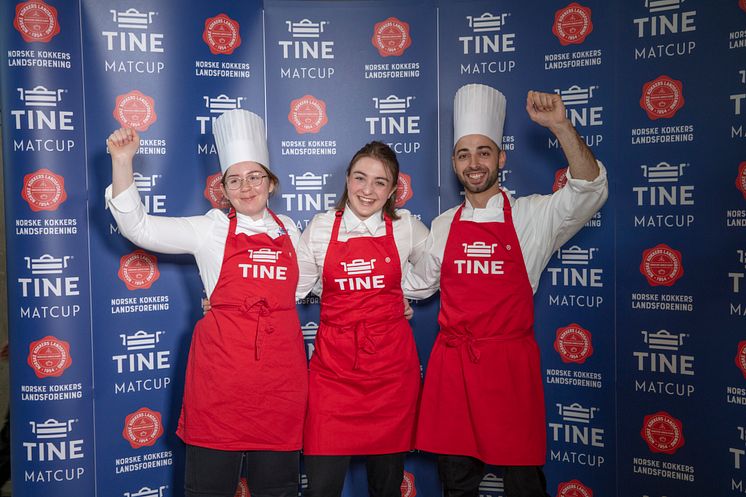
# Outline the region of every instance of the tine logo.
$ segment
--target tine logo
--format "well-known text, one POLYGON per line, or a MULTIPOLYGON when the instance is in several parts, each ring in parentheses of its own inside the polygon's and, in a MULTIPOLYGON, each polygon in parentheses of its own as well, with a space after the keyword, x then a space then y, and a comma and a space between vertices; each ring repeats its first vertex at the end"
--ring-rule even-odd
POLYGON ((492 497, 504 493, 504 485, 503 478, 499 478, 493 473, 486 473, 480 483, 479 488, 479 493, 480 497, 492 497))
POLYGON ((131 253, 125 255, 120 258, 120 267, 118 272, 118 276, 125 284, 129 290, 149 289, 154 282, 158 280, 160 274, 157 263, 157 257, 141 249, 138 249, 131 253))
POLYGON ((242 108, 241 103, 246 98, 240 97, 232 98, 224 94, 219 95, 219 96, 212 98, 208 96, 203 96, 207 110, 212 114, 221 114, 229 110, 239 109, 242 108))
POLYGON ((38 423, 34 421, 30 421, 31 428, 31 432, 35 435, 37 439, 66 439, 68 435, 72 430, 73 423, 78 420, 70 419, 66 422, 50 418, 44 422, 38 423))
POLYGON ((573 323, 565 327, 556 329, 556 338, 554 344, 554 348, 560 356, 564 363, 573 363, 582 364, 593 354, 592 338, 591 333, 576 323, 573 323))
POLYGON ((642 91, 642 95, 639 102, 642 109, 646 111, 649 119, 654 120, 662 118, 672 118, 684 106, 683 85, 681 81, 672 79, 664 74, 654 80, 646 82, 643 86, 642 91))
POLYGON ((289 174, 292 186, 295 186, 296 191, 320 191, 324 185, 326 185, 328 177, 330 177, 332 173, 326 173, 317 175, 310 171, 308 171, 301 175, 289 174))
POLYGON ((413 197, 413 193, 411 176, 400 171, 398 178, 395 202, 395 208, 401 208, 413 197))
POLYGON ((114 118, 119 122, 122 127, 131 127, 138 131, 146 131, 157 119, 157 115, 155 111, 155 102, 153 98, 144 94, 137 90, 133 90, 127 93, 117 96, 113 113, 114 118))
POLYGON ((375 264, 376 259, 372 259, 368 261, 361 259, 355 259, 350 262, 341 262, 344 272, 348 275, 356 275, 371 274, 375 264))
POLYGON ((645 6, 649 11, 651 13, 667 11, 672 10, 678 10, 684 0, 645 0, 645 6))
POLYGON ((576 245, 574 245, 566 249, 559 249, 557 252, 557 258, 565 265, 588 265, 593 258, 593 254, 599 250, 596 248, 583 249, 576 245))
POLYGON ((563 103, 567 106, 582 105, 587 105, 592 97, 594 90, 598 89, 598 85, 592 85, 586 88, 581 87, 577 85, 573 85, 564 90, 558 89, 553 90, 560 95, 563 103))
POLYGON ((557 493, 557 497, 593 497, 593 491, 578 480, 572 480, 568 482, 563 482, 558 485, 557 493))
POLYGON ((209 18, 205 20, 204 29, 202 39, 208 46, 212 54, 232 54, 235 49, 241 44, 240 29, 239 23, 222 13, 217 16, 209 18))
POLYGON ((143 330, 139 330, 131 335, 123 334, 119 335, 127 351, 154 349, 156 344, 159 343, 160 336, 166 332, 162 331, 158 331, 151 333, 149 333, 143 330))
POLYGON ((31 342, 29 346, 29 354, 27 358, 27 363, 34 371, 38 378, 55 377, 61 377, 65 370, 71 366, 72 362, 69 343, 50 335, 36 341, 31 342))
POLYGON ((493 255, 498 244, 495 243, 488 245, 485 242, 477 241, 471 244, 461 243, 464 248, 464 252, 467 257, 480 258, 489 258, 493 255))
POLYGON ((64 256, 61 258, 56 258, 49 254, 44 254, 38 258, 24 257, 27 269, 31 269, 31 274, 36 275, 61 274, 66 267, 67 269, 69 260, 73 258, 72 256, 64 256))
POLYGON ((153 22, 153 18, 156 12, 139 12, 137 9, 131 8, 124 11, 110 10, 113 22, 116 23, 117 28, 125 30, 127 29, 134 30, 147 30, 149 25, 153 22))
POLYGON ((647 344, 649 349, 654 350, 678 351, 684 342, 684 338, 688 335, 684 333, 679 334, 671 333, 666 330, 659 330, 658 332, 652 333, 644 330, 640 330, 645 344, 647 344))
POLYGON ((225 198, 221 187, 222 183, 222 173, 216 173, 207 177, 205 185, 205 189, 203 192, 204 197, 208 200, 213 208, 220 209, 225 209, 230 207, 230 203, 227 198, 225 198))
POLYGON ((315 340, 318 330, 319 326, 316 322, 310 321, 305 324, 301 326, 301 330, 306 348, 307 358, 310 361, 313 353, 315 349, 315 340))
POLYGON ((134 412, 127 415, 124 422, 124 427, 122 433, 124 439, 128 441, 133 449, 154 445, 157 440, 163 433, 163 426, 161 416, 159 412, 143 407, 134 412))
POLYGON ((556 11, 552 31, 563 46, 583 43, 588 35, 592 32, 593 28, 591 17, 591 9, 574 2, 565 7, 556 11))
POLYGON ((156 174, 150 176, 146 176, 138 172, 134 172, 134 182, 136 187, 138 191, 143 192, 148 192, 152 191, 152 188, 156 185, 157 179, 163 176, 156 174))
POLYGON ((566 167, 556 171, 553 185, 552 189, 554 193, 555 192, 564 187, 567 183, 567 174, 568 168, 566 167))
POLYGON ((480 17, 466 16, 468 25, 472 30, 475 33, 493 32, 500 31, 505 22, 508 13, 504 13, 496 16, 488 12, 484 12, 480 17))
POLYGON ((60 32, 60 27, 58 21, 58 16, 56 8, 46 3, 42 0, 31 0, 26 2, 22 2, 16 5, 13 26, 21 35, 24 42, 36 42, 47 43, 60 32))
POLYGON ((401 497, 414 497, 417 495, 415 483, 415 476, 411 473, 405 470, 403 475, 403 479, 400 487, 401 493, 401 497))
POLYGON ((152 489, 148 487, 143 487, 139 490, 135 492, 124 492, 123 497, 164 497, 164 491, 168 486, 160 486, 160 487, 152 489))
POLYGON ((681 163, 677 165, 672 165, 666 162, 661 162, 653 166, 641 165, 643 176, 648 179, 648 183, 674 183, 678 182, 679 178, 683 176, 685 167, 690 165, 686 163, 681 163))
POLYGON ((738 172, 735 183, 737 188, 743 195, 746 200, 746 161, 739 163, 738 172))
POLYGON ((671 286, 683 276, 684 272, 681 252, 672 248, 665 244, 660 244, 652 248, 647 249, 643 252, 640 270, 651 286, 671 286))
POLYGON ((327 21, 313 22, 307 18, 297 22, 287 21, 286 22, 289 32, 293 38, 319 38, 321 33, 324 31, 324 26, 329 23, 327 21))
POLYGON ((385 98, 378 99, 380 98, 373 97, 374 105, 380 114, 387 114, 404 113, 410 106, 411 101, 416 97, 412 96, 408 96, 404 98, 400 98, 392 94, 385 98))
POLYGON ((248 251, 250 259, 254 262, 275 263, 279 260, 279 256, 283 251, 274 251, 266 247, 258 250, 254 250, 250 249, 248 251))
POLYGON ((412 40, 410 34, 410 29, 409 24, 394 17, 390 17, 385 20, 375 24, 373 36, 371 40, 373 45, 382 57, 395 56, 401 56, 407 48, 411 46, 412 40))
POLYGON ((64 177, 56 174, 48 169, 44 168, 24 176, 22 192, 22 197, 28 204, 32 211, 36 212, 43 211, 55 211, 67 198, 67 194, 65 188, 64 177))
POLYGON ((43 86, 39 85, 32 89, 16 88, 20 95, 20 100, 23 101, 26 107, 56 107, 58 103, 62 101, 62 95, 68 91, 65 89, 50 90, 43 86))
POLYGON ((328 122, 326 106, 325 102, 311 95, 304 95, 302 98, 291 100, 288 118, 289 122, 294 126, 298 134, 313 133, 318 133, 328 122))
POLYGON ((598 409, 594 407, 588 408, 584 408, 580 403, 575 403, 568 405, 564 405, 560 403, 557 403, 558 413, 562 418, 563 421, 576 423, 589 424, 591 419, 593 419, 598 409))
POLYGON ((685 441, 683 433, 683 429, 682 422, 665 411, 659 411, 659 412, 645 416, 641 430, 641 435, 643 439, 647 444, 651 452, 656 453, 674 454, 680 448, 684 445, 685 441))

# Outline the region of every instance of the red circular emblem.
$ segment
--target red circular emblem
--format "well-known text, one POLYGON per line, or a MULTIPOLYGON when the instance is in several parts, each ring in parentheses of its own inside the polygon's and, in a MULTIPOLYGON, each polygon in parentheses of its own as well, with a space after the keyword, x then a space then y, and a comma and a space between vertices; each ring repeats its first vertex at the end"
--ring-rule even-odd
POLYGON ((241 478, 240 480, 237 488, 234 497, 250 497, 250 495, 247 480, 246 478, 241 478))
POLYGON ((126 285, 129 290, 148 289, 159 278, 160 274, 157 263, 157 259, 155 255, 150 254, 141 249, 139 249, 120 258, 120 267, 118 272, 118 276, 126 285))
POLYGON ((67 199, 64 182, 64 178, 45 168, 43 168, 24 176, 23 188, 21 194, 23 199, 28 203, 31 210, 35 212, 42 211, 53 211, 57 209, 61 203, 67 199))
POLYGON ((557 191, 565 186, 567 182, 567 176, 568 167, 557 170, 555 174, 554 182, 552 188, 553 192, 557 191))
POLYGON ((574 2, 565 7, 556 11, 552 30, 553 34, 557 37, 562 45, 579 44, 583 43, 588 35, 592 32, 593 28, 591 17, 591 9, 574 2))
POLYGON ((60 32, 56 8, 47 4, 41 0, 31 0, 16 5, 14 22, 13 23, 14 28, 20 33, 25 42, 48 42, 60 32))
POLYGON ((568 482, 563 482, 559 484, 557 492, 557 497, 593 497, 593 491, 578 480, 572 480, 568 482))
POLYGON ((417 495, 415 483, 415 478, 413 474, 405 470, 401 487, 401 497, 414 497, 417 495))
POLYGON ((32 367, 35 373, 38 378, 53 377, 60 377, 72 362, 69 343, 52 336, 47 336, 39 340, 32 342, 29 347, 29 354, 27 360, 27 364, 32 367))
POLYGON ((646 249, 643 253, 640 268, 641 273, 645 276, 651 286, 672 286, 684 273, 681 252, 672 248, 665 244, 660 244, 652 248, 646 249))
POLYGON ((554 344, 554 348, 560 356, 563 362, 568 363, 576 363, 580 364, 584 363, 586 359, 592 355, 593 352, 591 332, 574 323, 556 330, 556 338, 554 344))
POLYGON ((213 208, 223 209, 226 208, 230 208, 230 202, 224 197, 222 189, 221 190, 222 173, 216 173, 207 177, 205 189, 203 193, 204 197, 209 201, 213 208))
POLYGON ((746 200, 746 161, 739 163, 738 172, 735 183, 737 188, 743 195, 746 200))
POLYGON ((649 447, 652 452, 659 453, 674 454, 678 449, 684 445, 682 422, 666 412, 662 411, 650 415, 646 415, 644 419, 641 431, 641 435, 649 447))
POLYGON ((163 433, 163 427, 160 413, 144 407, 136 411, 127 415, 125 419, 122 435, 130 444, 134 449, 146 446, 152 446, 163 433))
POLYGON ((683 86, 681 81, 662 75, 652 81, 647 82, 643 85, 642 94, 640 101, 640 105, 652 121, 661 118, 671 118, 684 106, 683 86))
POLYGON ((129 127, 141 132, 147 130, 157 119, 154 99, 144 94, 137 90, 133 90, 125 94, 117 96, 113 116, 119 122, 122 127, 129 127))
POLYGON ((746 341, 739 341, 738 346, 737 353, 735 358, 735 362, 737 366, 741 371, 746 380, 746 341))
POLYGON ((375 24, 372 40, 373 46, 377 48, 380 55, 384 57, 391 56, 401 56, 408 47, 411 46, 411 40, 409 24, 394 17, 390 17, 387 19, 375 24))
POLYGON ((239 23, 222 13, 217 16, 206 19, 202 39, 209 47, 212 54, 231 54, 241 44, 241 40, 239 28, 239 23))
POLYGON ((746 0, 739 0, 738 5, 742 10, 746 12, 746 0))
POLYGON ((297 133, 301 134, 310 133, 318 133, 322 127, 328 123, 328 121, 325 102, 311 95, 305 95, 298 99, 294 99, 290 104, 290 111, 288 115, 288 119, 295 128, 297 133))
POLYGON ((395 197, 395 207, 400 208, 404 206, 413 196, 412 184, 410 175, 400 172, 399 173, 395 197))

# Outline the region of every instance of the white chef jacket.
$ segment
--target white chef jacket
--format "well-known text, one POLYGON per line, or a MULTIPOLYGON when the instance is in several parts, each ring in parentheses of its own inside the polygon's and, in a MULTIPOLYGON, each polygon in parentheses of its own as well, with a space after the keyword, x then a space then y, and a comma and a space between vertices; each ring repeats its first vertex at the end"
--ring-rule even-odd
MULTIPOLYGON (((573 179, 568 169, 566 186, 551 195, 531 195, 515 199, 503 188, 509 199, 512 210, 513 221, 532 288, 535 294, 542 273, 553 253, 581 229, 584 224, 602 207, 608 197, 608 184, 606 171, 602 163, 597 161, 600 171, 599 175, 592 181, 573 179)), ((421 258, 405 276, 403 287, 406 294, 432 295, 439 287, 441 266, 446 243, 454 216, 460 206, 455 206, 433 220, 430 234, 427 239, 426 256, 421 258)), ((498 193, 489 199, 485 208, 474 208, 467 199, 461 214, 461 221, 486 222, 504 222, 502 195, 498 193)))
MULTIPOLYGON (((300 275, 296 298, 304 298, 310 291, 321 296, 321 279, 324 262, 331 237, 336 211, 332 209, 324 213, 317 214, 305 229, 298 244, 297 253, 300 275)), ((428 231, 427 227, 407 210, 401 209, 396 211, 400 218, 392 222, 395 242, 398 252, 403 274, 424 255, 428 231)), ((346 208, 342 217, 338 240, 343 241, 358 237, 380 237, 386 234, 385 223, 380 210, 364 220, 360 220, 350 208, 346 208)), ((404 292, 407 298, 426 298, 429 290, 419 291, 404 292)))
MULTIPOLYGON (((112 186, 107 187, 105 194, 106 202, 117 223, 120 233, 134 244, 147 250, 169 254, 192 254, 195 258, 206 294, 210 296, 217 283, 222 265, 229 224, 229 220, 226 213, 218 209, 212 209, 204 215, 187 217, 170 217, 148 215, 139 194, 134 184, 112 199, 112 186)), ((254 220, 249 216, 237 214, 236 233, 245 233, 249 235, 264 233, 274 239, 282 234, 279 226, 265 208, 262 219, 254 220)), ((283 223, 294 246, 298 245, 300 233, 295 224, 288 216, 278 215, 283 223)))

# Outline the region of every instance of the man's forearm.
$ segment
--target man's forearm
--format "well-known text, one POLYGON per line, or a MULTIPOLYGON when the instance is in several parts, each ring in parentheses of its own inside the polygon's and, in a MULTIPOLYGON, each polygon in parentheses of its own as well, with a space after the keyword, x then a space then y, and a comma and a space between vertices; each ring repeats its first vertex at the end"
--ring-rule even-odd
POLYGON ((590 181, 595 179, 599 175, 600 171, 593 153, 569 121, 567 121, 556 127, 550 128, 551 132, 555 135, 567 159, 571 176, 576 179, 581 179, 590 181))

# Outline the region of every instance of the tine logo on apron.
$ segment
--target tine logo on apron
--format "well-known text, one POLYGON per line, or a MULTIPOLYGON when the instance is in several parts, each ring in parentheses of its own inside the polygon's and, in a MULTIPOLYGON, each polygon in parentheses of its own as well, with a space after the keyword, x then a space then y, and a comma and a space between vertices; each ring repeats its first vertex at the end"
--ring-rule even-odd
POLYGON ((249 249, 247 252, 252 263, 239 263, 238 266, 241 270, 242 278, 281 280, 287 280, 287 267, 276 265, 282 252, 281 250, 274 250, 266 247, 256 250, 249 249))
POLYGON ((339 290, 348 291, 378 289, 385 288, 384 275, 380 274, 372 274, 375 267, 376 259, 369 260, 361 259, 355 259, 349 262, 340 262, 344 272, 348 276, 345 278, 337 278, 334 280, 339 286, 339 290))
POLYGON ((456 264, 457 274, 476 274, 499 275, 504 274, 503 266, 505 260, 491 260, 498 246, 497 243, 488 244, 482 241, 475 241, 471 243, 462 243, 465 259, 454 259, 453 263, 456 264), (488 260, 479 260, 481 259, 490 259, 488 260))

